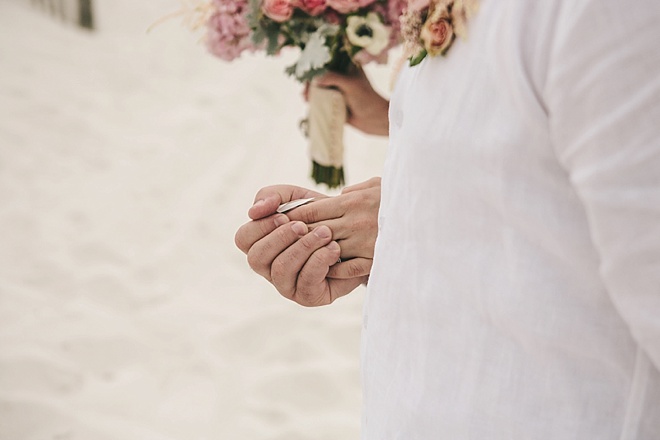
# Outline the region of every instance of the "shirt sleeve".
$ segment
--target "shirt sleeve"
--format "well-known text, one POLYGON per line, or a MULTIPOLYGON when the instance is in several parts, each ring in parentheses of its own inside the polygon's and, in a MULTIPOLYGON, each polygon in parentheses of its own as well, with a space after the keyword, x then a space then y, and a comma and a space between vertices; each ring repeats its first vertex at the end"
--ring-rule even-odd
POLYGON ((641 0, 633 4, 611 0, 565 1, 557 21, 544 96, 557 156, 584 205, 594 245, 600 256, 600 273, 613 303, 629 326, 633 336, 656 365, 660 369, 660 2, 656 0, 641 0))

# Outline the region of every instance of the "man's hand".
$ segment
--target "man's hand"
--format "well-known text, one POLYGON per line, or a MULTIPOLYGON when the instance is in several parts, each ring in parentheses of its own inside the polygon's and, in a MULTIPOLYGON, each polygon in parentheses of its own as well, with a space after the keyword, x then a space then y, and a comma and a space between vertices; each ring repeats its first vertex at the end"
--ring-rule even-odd
POLYGON ((326 225, 320 225, 310 230, 305 223, 298 221, 291 221, 287 215, 276 213, 277 207, 282 203, 301 198, 318 197, 323 199, 324 195, 298 187, 282 185, 264 188, 257 194, 254 205, 250 209, 247 215, 253 220, 240 227, 235 236, 236 245, 247 255, 250 267, 273 284, 283 296, 305 306, 316 306, 329 304, 339 297, 346 295, 367 279, 368 268, 358 268, 362 276, 329 278, 328 273, 331 267, 337 264, 341 251, 340 246, 332 238, 332 231, 326 225))
POLYGON ((347 122, 362 132, 374 135, 387 136, 389 132, 389 121, 388 116, 389 102, 374 90, 363 70, 359 69, 354 73, 347 75, 329 72, 313 80, 312 84, 318 87, 336 88, 343 93, 348 112, 347 122))

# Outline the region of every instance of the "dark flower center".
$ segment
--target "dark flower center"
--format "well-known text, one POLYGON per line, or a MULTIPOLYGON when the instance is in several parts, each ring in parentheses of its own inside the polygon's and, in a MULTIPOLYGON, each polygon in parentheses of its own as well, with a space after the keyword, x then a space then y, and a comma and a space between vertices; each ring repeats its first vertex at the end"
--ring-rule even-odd
POLYGON ((372 28, 365 24, 361 24, 356 30, 356 35, 359 37, 373 37, 373 32, 372 28))

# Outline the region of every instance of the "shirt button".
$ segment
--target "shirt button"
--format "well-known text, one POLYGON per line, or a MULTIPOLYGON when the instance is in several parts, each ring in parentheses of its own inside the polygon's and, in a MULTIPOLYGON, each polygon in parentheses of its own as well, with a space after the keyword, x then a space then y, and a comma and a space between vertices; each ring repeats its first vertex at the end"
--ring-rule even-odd
POLYGON ((400 127, 403 121, 403 113, 401 109, 394 109, 391 116, 392 121, 391 121, 395 126, 400 127))

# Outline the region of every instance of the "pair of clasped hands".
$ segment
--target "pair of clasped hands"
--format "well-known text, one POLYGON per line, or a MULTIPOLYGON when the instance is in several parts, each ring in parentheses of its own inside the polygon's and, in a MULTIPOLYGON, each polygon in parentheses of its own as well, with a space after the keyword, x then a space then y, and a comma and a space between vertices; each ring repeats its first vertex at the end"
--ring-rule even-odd
MULTIPOLYGON (((377 221, 380 202, 380 178, 374 178, 365 182, 344 188, 339 196, 329 197, 308 189, 287 185, 279 185, 263 188, 257 194, 253 205, 247 213, 251 221, 241 226, 234 237, 237 247, 246 254, 249 266, 274 285, 281 295, 305 306, 317 306, 329 304, 367 281, 371 269, 378 226, 377 221), (284 213, 276 213, 281 203, 314 197, 314 201, 284 213)), ((316 81, 315 86, 336 88, 343 93, 348 111, 347 123, 368 134, 388 135, 388 101, 375 92, 364 73, 359 70, 350 76, 328 73, 316 81)))

